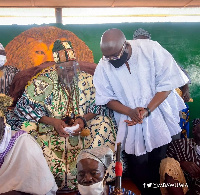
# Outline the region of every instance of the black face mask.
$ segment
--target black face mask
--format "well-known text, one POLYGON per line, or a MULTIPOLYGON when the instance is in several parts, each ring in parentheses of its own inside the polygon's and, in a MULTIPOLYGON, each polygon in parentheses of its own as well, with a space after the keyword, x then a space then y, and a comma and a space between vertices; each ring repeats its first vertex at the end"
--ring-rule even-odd
POLYGON ((109 60, 109 61, 115 68, 119 68, 121 66, 126 62, 128 57, 128 53, 124 51, 122 57, 121 55, 120 59, 116 60, 109 60))

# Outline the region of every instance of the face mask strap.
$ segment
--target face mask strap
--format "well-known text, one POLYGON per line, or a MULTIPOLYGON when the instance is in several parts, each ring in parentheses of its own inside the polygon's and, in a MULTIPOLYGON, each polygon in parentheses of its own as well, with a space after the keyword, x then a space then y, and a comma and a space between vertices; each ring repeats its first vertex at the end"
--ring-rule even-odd
MULTIPOLYGON (((107 185, 106 184, 106 181, 109 176, 109 175, 108 171, 106 174, 105 172, 105 175, 103 179, 103 186, 107 185)), ((106 171, 107 171, 107 170, 106 169, 106 171)))

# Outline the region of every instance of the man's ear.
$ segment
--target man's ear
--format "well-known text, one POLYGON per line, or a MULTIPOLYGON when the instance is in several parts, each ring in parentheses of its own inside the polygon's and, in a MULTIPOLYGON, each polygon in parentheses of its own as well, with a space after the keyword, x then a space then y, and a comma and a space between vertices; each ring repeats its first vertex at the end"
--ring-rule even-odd
POLYGON ((128 51, 129 46, 130 48, 130 43, 126 42, 125 50, 128 51))

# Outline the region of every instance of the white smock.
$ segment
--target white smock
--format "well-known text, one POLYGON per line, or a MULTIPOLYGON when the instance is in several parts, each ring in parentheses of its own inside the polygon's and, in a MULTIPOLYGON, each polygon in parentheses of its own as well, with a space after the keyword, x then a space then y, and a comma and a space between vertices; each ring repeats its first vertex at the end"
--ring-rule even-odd
POLYGON ((181 97, 176 93, 175 89, 188 83, 188 78, 179 67, 170 53, 159 44, 158 42, 146 39, 140 39, 136 40, 132 40, 128 41, 132 48, 132 54, 128 62, 130 69, 130 73, 125 63, 120 68, 116 68, 110 63, 101 59, 95 71, 94 78, 94 83, 96 90, 96 97, 95 101, 97 105, 104 105, 113 100, 117 100, 124 105, 133 109, 137 107, 146 107, 155 95, 157 92, 168 91, 172 90, 168 97, 152 112, 150 116, 143 119, 143 123, 128 127, 124 120, 132 120, 128 116, 115 112, 114 112, 116 121, 118 125, 118 130, 116 143, 121 142, 122 144, 122 149, 125 149, 126 153, 130 154, 134 154, 137 156, 150 152, 154 149, 169 143, 171 140, 171 136, 178 134, 181 130, 179 123, 180 122, 179 111, 185 108, 185 105, 181 97))
POLYGON ((44 156, 41 148, 32 136, 26 133, 19 136, 14 145, 5 157, 4 162, 0 169, 0 193, 5 193, 13 190, 27 193, 35 195, 55 195, 58 188, 55 182, 55 180, 48 166, 44 156))

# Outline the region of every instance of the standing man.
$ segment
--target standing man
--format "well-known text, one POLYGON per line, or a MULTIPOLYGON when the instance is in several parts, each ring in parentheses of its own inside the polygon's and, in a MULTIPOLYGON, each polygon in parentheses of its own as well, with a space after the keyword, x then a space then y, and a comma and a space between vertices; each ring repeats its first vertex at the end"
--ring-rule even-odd
POLYGON ((159 183, 159 168, 160 160, 165 157, 166 146, 171 140, 171 136, 175 135, 181 131, 179 124, 179 111, 186 107, 182 99, 176 92, 175 89, 186 84, 188 79, 178 66, 171 54, 162 47, 158 42, 147 39, 140 39, 127 41, 123 32, 118 29, 108 29, 102 36, 100 45, 103 56, 98 65, 95 71, 94 78, 94 83, 96 90, 96 104, 101 105, 106 105, 111 109, 115 111, 115 116, 118 126, 118 130, 116 143, 121 142, 123 148, 128 155, 129 167, 132 178, 143 194, 150 194, 149 189, 152 190, 154 188, 144 188, 144 183, 150 182, 159 183))

